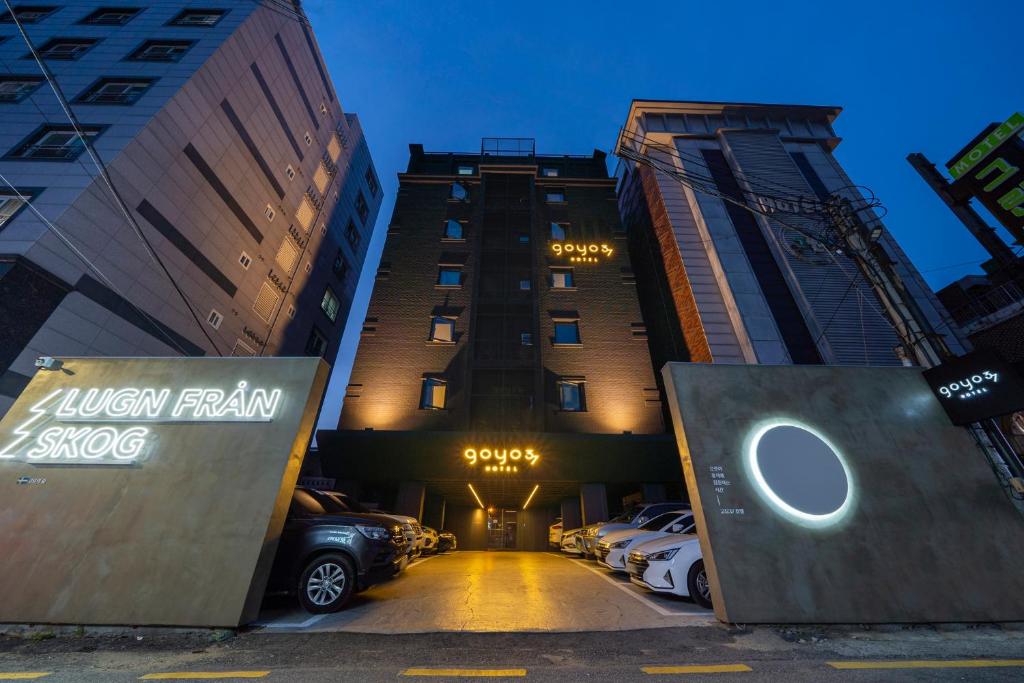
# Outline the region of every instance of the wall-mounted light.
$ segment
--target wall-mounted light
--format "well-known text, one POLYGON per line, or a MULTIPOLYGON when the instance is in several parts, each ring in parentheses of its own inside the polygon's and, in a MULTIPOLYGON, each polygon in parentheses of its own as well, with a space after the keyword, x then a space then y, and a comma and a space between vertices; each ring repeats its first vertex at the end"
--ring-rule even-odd
POLYGON ((479 505, 481 509, 485 509, 485 507, 472 485, 468 483, 468 487, 476 501, 479 505))
POLYGON ((536 484, 532 490, 528 497, 524 503, 522 509, 525 511, 539 488, 539 484, 536 484))

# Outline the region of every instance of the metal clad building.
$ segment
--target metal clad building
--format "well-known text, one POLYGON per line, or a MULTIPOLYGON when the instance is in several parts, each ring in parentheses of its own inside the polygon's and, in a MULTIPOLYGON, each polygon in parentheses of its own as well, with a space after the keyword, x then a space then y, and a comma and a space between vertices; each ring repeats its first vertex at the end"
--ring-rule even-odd
POLYGON ((38 355, 241 355, 320 355, 333 362, 380 204, 381 191, 357 117, 344 113, 300 4, 224 0, 205 5, 159 0, 145 3, 82 1, 15 9, 140 228, 192 306, 197 321, 120 210, 9 16, 0 21, 0 172, 15 189, 0 182, 0 411, 4 412, 25 385, 38 355), (17 195, 29 199, 50 227, 17 195))

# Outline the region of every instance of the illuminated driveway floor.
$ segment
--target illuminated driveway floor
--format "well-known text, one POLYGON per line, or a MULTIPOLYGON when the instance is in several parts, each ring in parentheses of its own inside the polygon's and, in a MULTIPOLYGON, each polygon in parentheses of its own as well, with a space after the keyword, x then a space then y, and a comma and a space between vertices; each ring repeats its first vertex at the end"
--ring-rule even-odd
POLYGON ((553 632, 627 630, 715 623, 711 612, 675 596, 655 594, 631 584, 624 575, 610 573, 593 562, 569 558, 555 553, 462 551, 418 560, 393 581, 373 587, 355 597, 344 611, 328 615, 310 615, 284 599, 268 600, 257 626, 273 632, 302 631, 336 631, 374 633, 416 633, 450 631, 548 631, 553 632))

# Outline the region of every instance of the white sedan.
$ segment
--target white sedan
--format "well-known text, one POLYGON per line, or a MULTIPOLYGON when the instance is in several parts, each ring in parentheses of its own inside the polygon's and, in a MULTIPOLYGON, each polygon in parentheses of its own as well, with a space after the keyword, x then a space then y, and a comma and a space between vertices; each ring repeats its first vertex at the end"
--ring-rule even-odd
POLYGON ((560 541, 560 548, 562 552, 574 555, 581 554, 581 551, 576 542, 576 536, 584 529, 580 528, 569 530, 563 530, 563 531, 560 541))
POLYGON ((657 592, 668 593, 690 598, 699 605, 706 608, 712 608, 711 592, 698 538, 695 534, 667 536, 643 543, 632 549, 627 556, 627 568, 631 582, 657 592))
POLYGON ((692 533, 694 529, 693 513, 689 510, 678 510, 659 515, 636 528, 609 532, 597 544, 595 552, 599 564, 614 571, 625 572, 628 552, 633 548, 643 543, 675 534, 683 534, 692 533))

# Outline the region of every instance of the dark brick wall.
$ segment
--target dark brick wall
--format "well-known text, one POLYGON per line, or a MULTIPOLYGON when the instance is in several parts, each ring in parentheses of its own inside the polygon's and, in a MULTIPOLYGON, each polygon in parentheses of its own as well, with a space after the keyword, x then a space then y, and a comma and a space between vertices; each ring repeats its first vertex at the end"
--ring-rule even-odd
POLYGON ((998 351, 1007 360, 1011 362, 1024 362, 1024 313, 1016 316, 977 333, 970 335, 969 340, 978 349, 988 349, 998 351))

